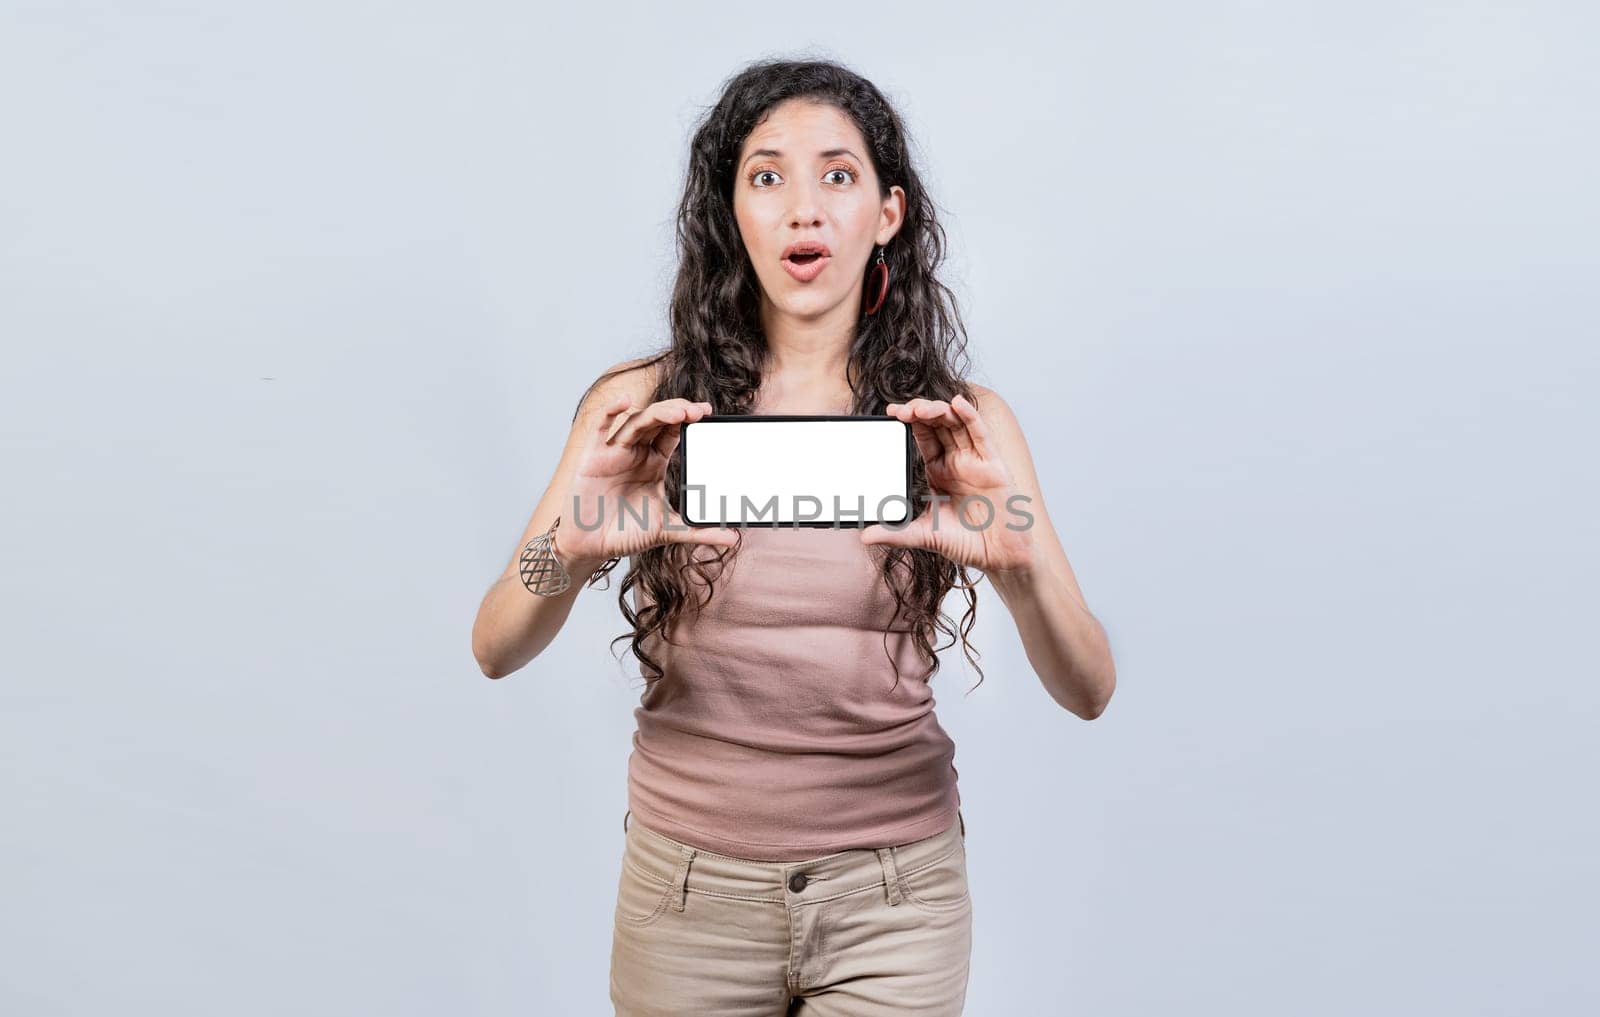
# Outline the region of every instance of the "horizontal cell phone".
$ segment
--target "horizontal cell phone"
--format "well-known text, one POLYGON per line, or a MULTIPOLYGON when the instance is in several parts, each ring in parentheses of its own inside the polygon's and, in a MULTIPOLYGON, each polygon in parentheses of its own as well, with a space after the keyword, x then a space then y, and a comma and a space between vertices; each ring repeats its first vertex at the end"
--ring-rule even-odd
POLYGON ((873 524, 900 525, 912 518, 911 488, 914 441, 909 424, 887 415, 710 415, 682 426, 680 444, 684 472, 677 511, 692 526, 860 527, 873 524))

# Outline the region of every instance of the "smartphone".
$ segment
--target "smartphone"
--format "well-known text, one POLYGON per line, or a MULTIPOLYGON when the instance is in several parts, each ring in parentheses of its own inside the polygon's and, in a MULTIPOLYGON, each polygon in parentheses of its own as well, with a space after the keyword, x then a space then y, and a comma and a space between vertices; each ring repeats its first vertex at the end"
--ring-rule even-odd
POLYGON ((910 425, 888 415, 710 415, 683 425, 680 434, 683 474, 678 510, 687 525, 750 527, 777 526, 846 528, 878 524, 899 525, 911 520, 912 455, 917 454, 910 425))

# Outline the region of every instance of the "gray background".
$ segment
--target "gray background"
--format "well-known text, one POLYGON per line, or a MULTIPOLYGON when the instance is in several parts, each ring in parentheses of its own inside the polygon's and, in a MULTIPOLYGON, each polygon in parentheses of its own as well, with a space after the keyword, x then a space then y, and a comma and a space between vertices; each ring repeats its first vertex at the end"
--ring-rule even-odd
POLYGON ((836 56, 877 81, 905 112, 954 243, 948 275, 971 325, 976 372, 1016 407, 1067 550, 1117 653, 1120 687, 1106 715, 1089 725, 1056 707, 1029 669, 1006 609, 985 587, 977 633, 984 683, 951 651, 935 684, 940 718, 957 741, 976 910, 969 1014, 1574 1014, 1596 1009, 1596 854, 1595 523, 1597 154, 1593 6, 1550 3, 1161 3, 917 6, 608 5, 585 13, 525 4, 8 3, 0 17, 0 387, 6 477, 4 685, 0 685, 0 1010, 8 1014, 607 1014, 606 976, 638 665, 608 649, 624 624, 611 591, 585 593, 557 642, 527 669, 496 683, 478 673, 467 644, 479 597, 507 560, 557 457, 580 389, 608 364, 656 347, 672 272, 672 221, 692 121, 728 72, 762 54, 836 56))

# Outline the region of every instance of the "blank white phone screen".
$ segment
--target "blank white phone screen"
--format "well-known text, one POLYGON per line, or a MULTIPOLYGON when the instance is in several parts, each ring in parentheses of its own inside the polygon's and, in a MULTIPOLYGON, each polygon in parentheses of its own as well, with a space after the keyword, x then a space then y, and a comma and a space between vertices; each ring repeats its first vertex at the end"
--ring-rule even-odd
POLYGON ((704 420, 685 424, 682 433, 685 466, 682 503, 685 522, 735 526, 806 522, 851 526, 861 523, 902 523, 911 517, 908 486, 909 446, 907 425, 896 419, 863 418, 840 420, 704 420))

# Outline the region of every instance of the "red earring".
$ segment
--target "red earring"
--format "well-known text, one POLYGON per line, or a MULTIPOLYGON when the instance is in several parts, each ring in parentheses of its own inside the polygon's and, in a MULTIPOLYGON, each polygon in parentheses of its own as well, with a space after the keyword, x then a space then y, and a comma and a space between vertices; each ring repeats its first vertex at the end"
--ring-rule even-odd
POLYGON ((876 296, 865 310, 865 315, 873 315, 880 309, 887 292, 889 279, 889 272, 884 257, 884 248, 880 246, 876 262, 869 274, 867 292, 876 291, 876 296))

